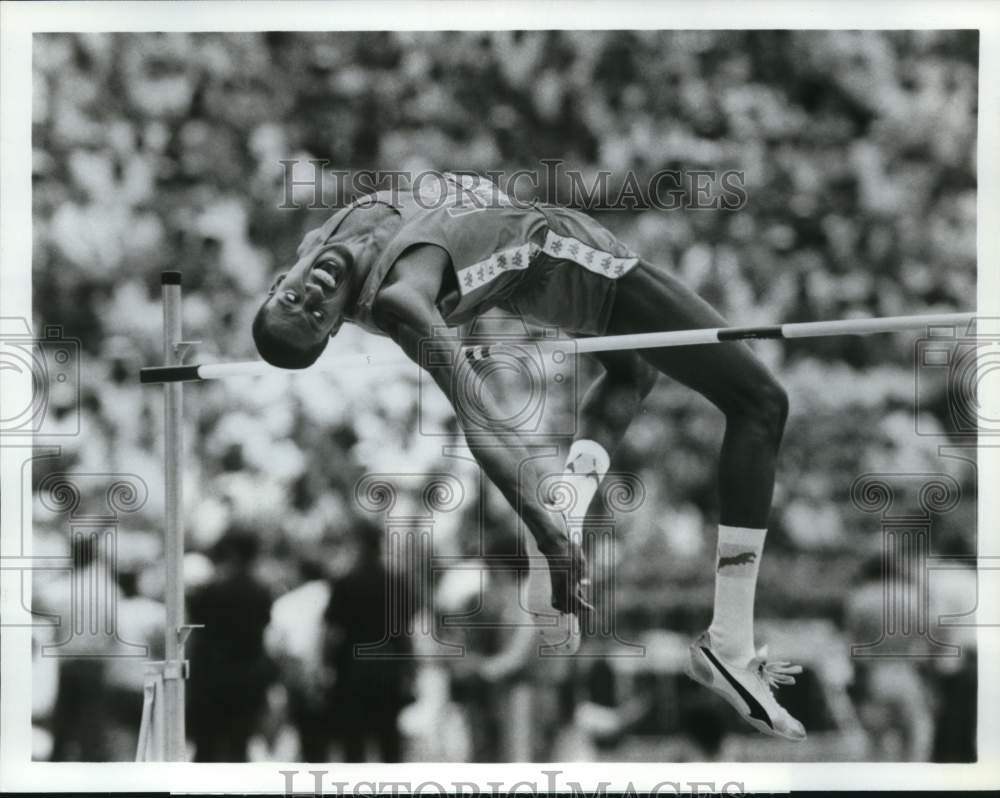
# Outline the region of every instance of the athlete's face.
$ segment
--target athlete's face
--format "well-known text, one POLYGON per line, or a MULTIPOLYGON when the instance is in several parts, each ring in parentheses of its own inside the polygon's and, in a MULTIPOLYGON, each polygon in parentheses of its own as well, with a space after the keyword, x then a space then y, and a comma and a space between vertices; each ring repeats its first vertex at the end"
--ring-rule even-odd
POLYGON ((351 250, 343 244, 335 243, 312 248, 303 255, 289 271, 278 275, 271 286, 265 306, 269 323, 283 329, 296 346, 304 348, 314 345, 335 334, 343 323, 349 297, 351 268, 354 260, 351 250))

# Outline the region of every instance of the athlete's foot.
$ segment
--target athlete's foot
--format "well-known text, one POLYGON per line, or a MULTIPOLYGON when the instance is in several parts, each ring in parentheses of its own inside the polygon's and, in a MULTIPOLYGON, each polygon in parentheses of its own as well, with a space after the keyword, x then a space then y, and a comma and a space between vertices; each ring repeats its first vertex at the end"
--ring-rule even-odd
POLYGON ((582 580, 577 581, 575 593, 570 593, 569 588, 571 572, 582 573, 582 555, 578 559, 577 568, 571 568, 573 558, 567 554, 560 555, 559 547, 545 555, 540 551, 534 538, 528 534, 525 541, 530 566, 527 580, 522 585, 521 604, 531 614, 541 646, 540 651, 543 655, 576 653, 581 644, 581 616, 591 607, 582 596, 582 580))
POLYGON ((565 536, 560 540, 547 545, 541 552, 546 557, 551 585, 551 606, 560 612, 574 614, 581 618, 584 613, 595 611, 593 607, 586 598, 585 589, 589 581, 585 578, 586 564, 581 545, 565 536))
POLYGON ((717 693, 732 705, 748 723, 762 733, 795 741, 805 740, 805 728, 777 702, 772 690, 782 685, 795 684, 794 675, 802 672, 801 666, 783 662, 767 662, 765 648, 744 667, 738 667, 728 662, 713 648, 709 633, 705 632, 689 648, 688 676, 717 693))

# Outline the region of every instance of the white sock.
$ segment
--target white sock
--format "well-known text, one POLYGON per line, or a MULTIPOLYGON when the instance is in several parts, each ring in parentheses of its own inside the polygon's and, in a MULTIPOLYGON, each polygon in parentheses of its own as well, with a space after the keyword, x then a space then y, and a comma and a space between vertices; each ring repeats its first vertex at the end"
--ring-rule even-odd
POLYGON ((564 466, 563 479, 573 487, 576 498, 566 514, 573 518, 583 518, 610 465, 609 453, 598 442, 588 439, 580 439, 573 442, 564 466))
POLYGON ((754 618, 754 600, 758 570, 766 533, 765 529, 753 529, 719 525, 716 567, 714 612, 709 634, 713 648, 727 661, 739 667, 744 667, 755 655, 753 624, 754 618))

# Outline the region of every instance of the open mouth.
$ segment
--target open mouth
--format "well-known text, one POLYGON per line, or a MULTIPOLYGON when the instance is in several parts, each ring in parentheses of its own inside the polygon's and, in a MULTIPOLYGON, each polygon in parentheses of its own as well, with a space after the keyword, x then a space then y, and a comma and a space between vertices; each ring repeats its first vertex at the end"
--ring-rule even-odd
POLYGON ((337 286, 337 281, 335 277, 332 273, 332 267, 323 264, 314 266, 310 273, 310 278, 311 282, 322 290, 324 294, 333 293, 337 286))

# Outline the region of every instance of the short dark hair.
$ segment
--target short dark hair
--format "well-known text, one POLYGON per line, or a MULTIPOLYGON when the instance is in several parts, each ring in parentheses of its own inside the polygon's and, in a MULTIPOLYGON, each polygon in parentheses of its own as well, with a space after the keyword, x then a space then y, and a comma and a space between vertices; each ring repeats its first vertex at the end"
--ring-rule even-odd
POLYGON ((268 321, 266 301, 257 312, 252 325, 252 334, 258 353, 262 359, 272 365, 287 369, 303 369, 312 365, 324 351, 329 341, 328 336, 311 347, 305 348, 295 346, 274 330, 274 325, 268 321))

